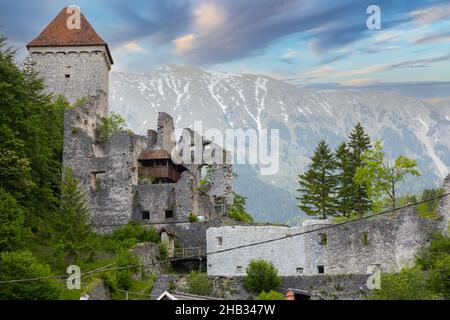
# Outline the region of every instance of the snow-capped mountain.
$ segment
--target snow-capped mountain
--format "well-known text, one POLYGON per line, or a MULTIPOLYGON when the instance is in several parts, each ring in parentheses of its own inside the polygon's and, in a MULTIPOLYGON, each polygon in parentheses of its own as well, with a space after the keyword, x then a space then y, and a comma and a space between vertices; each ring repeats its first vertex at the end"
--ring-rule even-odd
POLYGON ((431 105, 419 100, 387 92, 319 91, 300 88, 269 77, 249 74, 231 74, 205 71, 194 67, 170 65, 146 74, 112 73, 110 86, 111 110, 119 113, 127 118, 129 126, 138 133, 144 134, 147 129, 156 127, 157 112, 163 111, 173 115, 177 128, 192 127, 194 121, 203 121, 203 129, 214 128, 224 129, 231 128, 280 129, 280 170, 276 176, 261 176, 258 171, 249 166, 236 166, 239 177, 236 184, 237 192, 248 197, 248 209, 259 220, 288 221, 299 215, 296 198, 297 175, 302 172, 317 143, 323 138, 334 148, 346 137, 357 121, 361 122, 373 139, 382 139, 387 154, 393 157, 402 154, 417 159, 423 176, 404 185, 407 192, 417 192, 426 187, 438 185, 448 172, 450 161, 450 104, 445 102, 438 105, 431 105))

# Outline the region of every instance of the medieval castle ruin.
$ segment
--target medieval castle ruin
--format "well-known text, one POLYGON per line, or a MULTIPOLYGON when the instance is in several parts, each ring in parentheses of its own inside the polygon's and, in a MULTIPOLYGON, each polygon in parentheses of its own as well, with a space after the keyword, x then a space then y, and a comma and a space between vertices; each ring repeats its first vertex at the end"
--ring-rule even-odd
MULTIPOLYGON (((106 139, 99 138, 99 129, 108 114, 108 100, 109 74, 113 61, 108 45, 95 31, 81 13, 81 29, 67 29, 68 15, 65 8, 44 30, 41 34, 27 45, 30 54, 35 63, 35 68, 44 77, 47 93, 63 94, 72 104, 83 98, 88 98, 86 102, 67 111, 65 116, 64 133, 63 166, 72 168, 87 196, 87 200, 92 216, 92 223, 98 231, 105 232, 133 221, 160 226, 169 223, 187 223, 190 214, 208 220, 226 213, 233 200, 233 176, 231 164, 177 164, 172 161, 171 153, 177 145, 174 135, 174 124, 171 115, 159 113, 157 130, 148 130, 147 136, 136 135, 130 132, 119 132, 106 139), (205 178, 208 174, 207 183, 199 188, 200 181, 205 178)), ((182 136, 190 135, 193 141, 199 138, 189 129, 184 129, 182 136)), ((203 149, 212 143, 202 138, 203 149)))
MULTIPOLYGON (((72 168, 86 194, 88 204, 92 214, 92 223, 99 232, 109 232, 114 228, 135 221, 165 229, 167 225, 184 224, 189 230, 189 216, 194 215, 211 221, 226 214, 233 201, 233 176, 231 164, 191 164, 174 162, 171 153, 177 144, 174 135, 174 124, 171 115, 159 113, 157 130, 148 130, 147 136, 136 135, 130 132, 119 132, 106 139, 99 138, 99 129, 108 114, 108 100, 109 74, 113 61, 107 43, 100 38, 82 14, 80 29, 66 29, 67 14, 64 9, 45 29, 39 36, 27 45, 38 72, 44 77, 47 92, 64 95, 72 103, 87 96, 87 101, 67 111, 65 116, 63 165, 72 168), (206 173, 208 177, 207 184, 201 184, 206 173)), ((376 266, 385 271, 397 271, 412 261, 416 253, 428 240, 431 233, 438 230, 447 230, 450 210, 450 201, 448 197, 442 199, 439 209, 442 219, 435 220, 419 217, 413 207, 404 209, 385 215, 337 226, 325 221, 309 221, 298 227, 260 226, 219 226, 198 232, 194 231, 190 238, 207 238, 207 267, 209 276, 232 277, 243 276, 251 259, 262 258, 273 262, 282 276, 354 274, 368 274, 376 266)), ((446 192, 450 194, 450 175, 445 181, 446 192)), ((198 140, 193 131, 185 129, 184 133, 198 140)), ((202 138, 203 149, 212 143, 202 138)))

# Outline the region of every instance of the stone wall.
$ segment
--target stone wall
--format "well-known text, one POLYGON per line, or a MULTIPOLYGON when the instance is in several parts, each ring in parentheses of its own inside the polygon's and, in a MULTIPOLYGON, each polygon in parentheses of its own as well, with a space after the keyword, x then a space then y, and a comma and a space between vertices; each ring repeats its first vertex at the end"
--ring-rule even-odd
POLYGON ((131 250, 133 254, 139 258, 139 262, 142 266, 138 273, 138 278, 141 279, 153 273, 158 273, 161 271, 160 260, 160 252, 159 245, 154 243, 141 243, 134 246, 131 250))
POLYGON ((109 75, 110 65, 105 46, 88 46, 66 47, 58 46, 60 47, 35 47, 29 48, 30 55, 35 63, 35 69, 44 77, 46 86, 45 93, 53 93, 62 94, 72 103, 78 99, 84 97, 96 96, 100 90, 108 96, 109 84, 109 75))
POLYGON ((346 274, 366 274, 372 271, 374 266, 380 266, 382 270, 388 272, 397 271, 413 262, 416 252, 428 242, 430 234, 438 230, 442 230, 442 220, 425 219, 418 216, 413 207, 392 213, 368 219, 355 221, 341 225, 333 225, 326 221, 311 221, 299 227, 294 228, 271 226, 246 226, 211 228, 207 232, 207 252, 213 252, 238 247, 243 245, 267 241, 299 233, 308 232, 302 235, 214 254, 208 255, 208 274, 212 276, 245 276, 245 270, 251 260, 260 258, 273 262, 282 276, 306 275, 316 275, 322 272, 329 275, 346 274))

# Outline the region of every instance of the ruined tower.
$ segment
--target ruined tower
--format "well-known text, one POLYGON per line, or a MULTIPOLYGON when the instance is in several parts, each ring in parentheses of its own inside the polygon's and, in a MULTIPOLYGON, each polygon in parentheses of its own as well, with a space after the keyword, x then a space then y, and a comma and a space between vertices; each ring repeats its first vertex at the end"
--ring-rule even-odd
MULTIPOLYGON (((38 36, 27 45, 30 55, 36 64, 35 68, 44 79, 47 93, 63 94, 72 103, 83 97, 97 96, 101 94, 108 96, 109 74, 113 60, 107 44, 96 32, 82 13, 69 7, 63 9, 38 36), (72 21, 78 21, 79 25, 73 25, 72 21)), ((97 110, 105 116, 108 110, 97 110)))

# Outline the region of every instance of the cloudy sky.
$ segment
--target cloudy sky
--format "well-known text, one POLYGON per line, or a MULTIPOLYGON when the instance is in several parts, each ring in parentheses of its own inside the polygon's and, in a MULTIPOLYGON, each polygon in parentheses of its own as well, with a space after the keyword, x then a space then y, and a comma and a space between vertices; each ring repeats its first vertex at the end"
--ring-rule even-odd
POLYGON ((381 1, 315 0, 145 0, 87 0, 75 1, 47 0, 34 1, 24 0, 0 0, 0 32, 5 33, 13 45, 22 49, 21 55, 25 55, 24 45, 38 34, 65 5, 79 5, 82 11, 100 35, 109 43, 116 63, 113 70, 143 73, 170 63, 194 65, 202 68, 230 72, 260 73, 298 85, 327 86, 382 86, 392 82, 415 84, 425 82, 438 85, 450 93, 450 0, 385 0, 381 1), (381 10, 381 30, 369 30, 366 25, 368 5, 377 4, 381 10))

